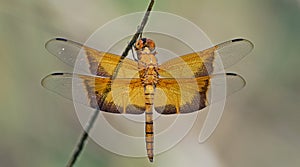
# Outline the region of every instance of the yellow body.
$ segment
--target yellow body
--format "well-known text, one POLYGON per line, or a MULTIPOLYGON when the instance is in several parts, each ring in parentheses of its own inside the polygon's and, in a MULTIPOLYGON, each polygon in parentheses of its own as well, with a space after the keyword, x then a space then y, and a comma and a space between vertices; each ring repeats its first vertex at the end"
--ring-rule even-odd
POLYGON ((154 154, 153 150, 154 148, 154 141, 153 120, 153 107, 155 88, 158 81, 158 71, 157 73, 158 65, 157 58, 155 57, 155 53, 152 53, 147 47, 140 51, 137 51, 138 57, 138 66, 140 78, 142 82, 143 88, 144 86, 145 104, 145 135, 147 154, 150 161, 151 162, 153 162, 153 158, 154 154))

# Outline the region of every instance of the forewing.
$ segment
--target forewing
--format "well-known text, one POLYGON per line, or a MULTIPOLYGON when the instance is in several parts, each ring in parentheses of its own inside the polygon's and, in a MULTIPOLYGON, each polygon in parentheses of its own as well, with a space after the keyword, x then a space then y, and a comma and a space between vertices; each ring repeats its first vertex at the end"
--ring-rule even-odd
POLYGON ((159 66, 159 71, 160 76, 165 77, 183 78, 196 77, 206 76, 212 74, 215 65, 219 65, 214 63, 217 54, 219 54, 223 64, 224 68, 229 67, 239 61, 249 53, 253 48, 253 44, 249 41, 245 39, 235 39, 217 45, 202 51, 192 53, 178 57, 165 62, 159 66))
MULTIPOLYGON (((91 74, 106 77, 111 77, 112 74, 119 62, 121 57, 117 55, 110 53, 102 52, 73 41, 61 38, 56 38, 51 40, 46 43, 46 48, 49 52, 57 57, 62 61, 67 64, 73 67, 77 64, 76 68, 79 68, 80 71, 87 72, 91 74), (83 66, 87 64, 88 66, 89 72, 79 66, 83 66)), ((118 74, 117 78, 128 78, 137 77, 137 63, 133 60, 125 58, 122 62, 118 74)))
POLYGON ((226 89, 226 95, 228 96, 237 91, 241 89, 245 86, 245 81, 240 75, 232 73, 224 74, 217 74, 213 75, 194 78, 176 78, 178 79, 170 78, 161 78, 158 83, 156 89, 154 100, 154 105, 155 109, 158 113, 165 114, 174 114, 195 112, 204 108, 208 105, 215 102, 221 100, 226 97, 213 97, 216 99, 210 99, 209 94, 211 88, 215 86, 219 86, 226 89))
POLYGON ((56 73, 49 75, 42 80, 42 85, 46 88, 62 96, 72 100, 75 102, 86 105, 93 108, 98 109, 105 112, 116 113, 139 114, 144 113, 145 107, 145 101, 143 89, 140 79, 124 79, 118 78, 113 81, 106 77, 98 77, 83 75, 67 73, 56 73), (110 91, 107 92, 106 88, 110 88, 110 91), (84 88, 84 91, 80 90, 80 88, 84 88), (71 91, 73 86, 73 92, 71 91))

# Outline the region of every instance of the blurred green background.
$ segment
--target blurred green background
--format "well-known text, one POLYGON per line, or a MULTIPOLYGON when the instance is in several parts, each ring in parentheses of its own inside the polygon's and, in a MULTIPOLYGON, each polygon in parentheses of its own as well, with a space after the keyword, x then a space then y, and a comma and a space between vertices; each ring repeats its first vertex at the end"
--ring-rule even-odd
MULTIPOLYGON (((165 162, 157 162, 152 165, 148 163, 147 158, 129 158, 116 155, 103 149, 93 142, 89 142, 76 166, 188 166, 218 166, 233 167, 300 166, 300 77, 299 73, 300 67, 300 0, 238 0, 216 1, 207 0, 191 1, 157 0, 153 10, 173 13, 189 19, 205 31, 214 44, 237 37, 243 37, 252 41, 255 45, 254 51, 250 55, 228 70, 237 72, 246 78, 247 84, 244 89, 228 98, 224 114, 218 127, 210 139, 197 150, 184 148, 196 148, 188 140, 196 141, 198 138, 185 139, 170 151, 165 152, 161 156, 166 158, 165 162), (196 161, 202 158, 207 157, 202 161, 196 161)), ((149 1, 133 0, 88 0, 84 1, 72 0, 53 0, 49 1, 27 0, 0 0, 0 73, 1 77, 0 100, 0 166, 7 167, 28 166, 32 167, 39 166, 64 166, 81 131, 81 127, 76 116, 71 102, 42 88, 39 81, 46 75, 55 71, 72 71, 68 67, 46 51, 44 47, 45 42, 51 38, 61 36, 83 43, 96 29, 110 20, 123 15, 144 10, 149 1)))

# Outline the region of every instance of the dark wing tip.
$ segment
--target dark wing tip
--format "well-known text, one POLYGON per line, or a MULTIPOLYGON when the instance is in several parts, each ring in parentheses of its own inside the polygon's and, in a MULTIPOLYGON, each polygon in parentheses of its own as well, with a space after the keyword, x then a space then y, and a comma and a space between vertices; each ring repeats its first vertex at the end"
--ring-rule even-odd
POLYGON ((64 41, 69 41, 67 39, 58 37, 59 38, 55 38, 55 40, 64 41))
POLYGON ((231 76, 238 76, 238 74, 234 73, 227 72, 226 75, 231 76))
POLYGON ((70 73, 55 72, 57 73, 53 73, 48 75, 41 80, 41 84, 43 87, 47 87, 46 85, 49 83, 47 82, 52 80, 51 79, 63 77, 70 77, 74 76, 70 73))
POLYGON ((238 39, 233 39, 232 42, 244 41, 243 40, 245 39, 241 38, 236 38, 238 39))
POLYGON ((252 48, 254 48, 254 44, 249 40, 242 38, 237 38, 230 41, 234 43, 235 42, 239 42, 243 41, 251 45, 252 48))
POLYGON ((64 73, 58 72, 57 73, 53 73, 51 74, 52 76, 59 75, 64 75, 64 73))
POLYGON ((64 38, 57 37, 57 38, 50 39, 50 40, 45 43, 45 47, 46 49, 48 45, 53 41, 60 41, 67 42, 68 40, 64 38))
MULTIPOLYGON (((239 88, 234 91, 235 92, 241 89, 246 86, 246 80, 240 75, 235 73, 229 72, 227 72, 226 75, 227 76, 235 78, 237 80, 241 80, 239 82, 240 84, 239 88)), ((229 79, 228 77, 227 79, 229 79)))

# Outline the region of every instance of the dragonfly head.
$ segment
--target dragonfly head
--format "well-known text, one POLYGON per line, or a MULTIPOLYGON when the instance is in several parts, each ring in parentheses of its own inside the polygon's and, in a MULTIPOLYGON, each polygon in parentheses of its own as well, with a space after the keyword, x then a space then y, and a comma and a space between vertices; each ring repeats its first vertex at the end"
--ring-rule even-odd
POLYGON ((146 38, 142 38, 138 40, 135 44, 135 50, 138 51, 142 51, 147 48, 148 50, 149 48, 150 52, 153 52, 155 49, 155 44, 153 40, 146 38))

